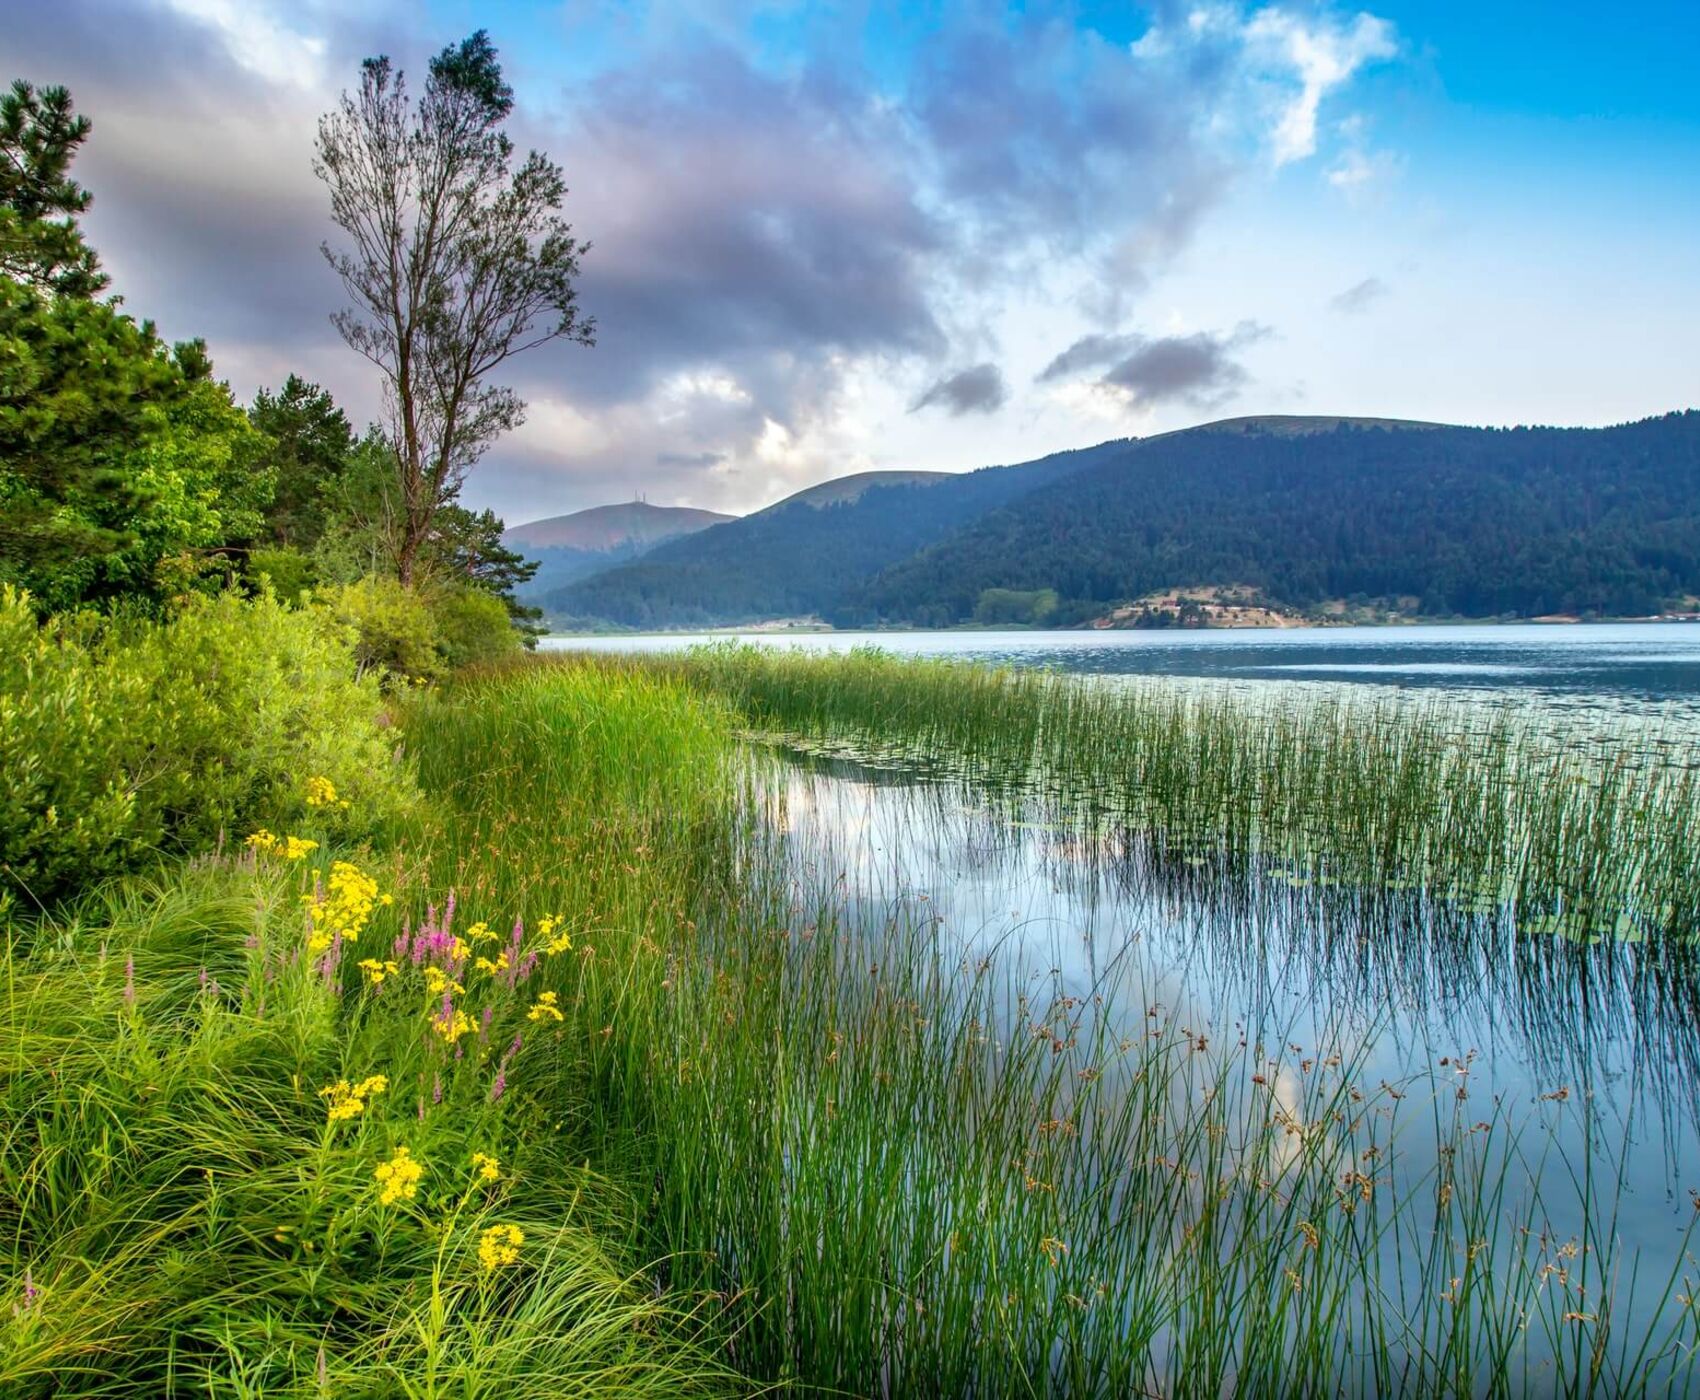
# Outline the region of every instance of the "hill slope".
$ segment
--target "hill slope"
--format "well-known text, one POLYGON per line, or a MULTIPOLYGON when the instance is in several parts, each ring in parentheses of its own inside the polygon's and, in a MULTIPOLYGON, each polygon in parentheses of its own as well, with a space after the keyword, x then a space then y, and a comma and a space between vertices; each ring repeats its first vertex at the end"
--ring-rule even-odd
POLYGON ((642 502, 629 502, 599 507, 513 526, 504 532, 503 543, 540 563, 536 576, 519 593, 532 604, 571 581, 641 556, 656 545, 736 518, 715 512, 683 507, 661 507, 642 502))
POLYGON ((555 616, 598 618, 638 627, 720 625, 818 613, 837 605, 881 569, 931 545, 968 522, 1046 484, 1126 450, 1122 441, 1013 466, 985 468, 972 473, 873 472, 815 486, 750 516, 662 544, 639 561, 602 572, 548 593, 542 604, 555 616))
POLYGON ((1607 429, 1482 429, 1353 420, 1241 419, 1152 438, 1024 497, 1017 508, 997 508, 854 590, 830 614, 838 623, 897 622, 944 626, 970 618, 986 589, 1055 590, 1058 621, 1083 619, 1114 603, 1176 586, 1249 583, 1281 603, 1307 608, 1328 599, 1397 600, 1434 615, 1645 614, 1700 590, 1700 414, 1692 411, 1607 429))

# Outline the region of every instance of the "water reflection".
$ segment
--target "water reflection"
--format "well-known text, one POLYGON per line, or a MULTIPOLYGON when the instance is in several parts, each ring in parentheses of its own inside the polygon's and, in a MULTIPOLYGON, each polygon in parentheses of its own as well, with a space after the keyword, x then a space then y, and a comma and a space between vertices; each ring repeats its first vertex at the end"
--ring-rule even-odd
MULTIPOLYGON (((1138 1034, 1153 1013, 1193 1034, 1248 1046, 1253 1064, 1273 1046, 1286 1064, 1348 1059, 1361 1083, 1389 1086, 1438 1115, 1459 1112, 1518 1123, 1528 1156, 1524 1180, 1561 1221, 1580 1212, 1570 1171, 1588 1141, 1607 1144, 1622 1245, 1660 1251, 1692 1218, 1699 1179, 1700 990, 1691 950, 1667 941, 1582 943, 1521 932, 1508 909, 1492 901, 1440 898, 1423 889, 1352 888, 1252 854, 1167 846, 1148 832, 1076 826, 1041 799, 916 778, 897 770, 797 757, 784 768, 781 805, 799 881, 830 874, 870 938, 896 921, 931 923, 943 959, 981 965, 994 960, 1011 983, 1100 1005, 1114 1035, 1138 1034)), ((1406 1136, 1400 1170, 1419 1175, 1435 1167, 1420 1134, 1406 1136)))

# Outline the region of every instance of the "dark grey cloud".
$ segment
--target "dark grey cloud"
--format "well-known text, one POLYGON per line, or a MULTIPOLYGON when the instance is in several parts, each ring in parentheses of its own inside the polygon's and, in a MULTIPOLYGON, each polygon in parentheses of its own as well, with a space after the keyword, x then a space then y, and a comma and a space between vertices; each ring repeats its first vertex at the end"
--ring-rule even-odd
POLYGON ((943 191, 1000 243, 1012 236, 1035 236, 1050 246, 1083 247, 1106 236, 1149 228, 1148 250, 1157 255, 1167 242, 1160 229, 1197 203, 1217 181, 1216 163, 1204 150, 1198 126, 1208 107, 1198 97, 1217 80, 1209 70, 1187 72, 1141 60, 1127 47, 1078 28, 1071 17, 990 17, 983 12, 948 22, 927 46, 914 85, 913 104, 943 191))
POLYGON ((1389 295, 1391 290, 1383 280, 1371 275, 1332 297, 1329 304, 1332 309, 1343 314, 1363 314, 1374 304, 1389 295))
POLYGON ((1089 335, 1078 340, 1056 356, 1035 379, 1038 383, 1079 376, 1089 370, 1104 369, 1096 382, 1123 394, 1131 406, 1142 409, 1176 401, 1201 409, 1215 408, 1233 397, 1249 380, 1249 374, 1235 357, 1238 351, 1271 335, 1268 328, 1253 322, 1243 322, 1229 332, 1150 337, 1135 333, 1089 335))
POLYGON ((1074 376, 1085 370, 1108 364, 1131 351, 1142 342, 1137 335, 1125 335, 1094 333, 1081 338, 1054 357, 1036 378, 1036 382, 1047 382, 1074 376))
POLYGON ((1003 375, 996 365, 988 362, 973 366, 939 379, 920 394, 911 405, 910 413, 929 407, 942 407, 953 416, 961 416, 970 412, 993 413, 1007 401, 1008 391, 1003 375))

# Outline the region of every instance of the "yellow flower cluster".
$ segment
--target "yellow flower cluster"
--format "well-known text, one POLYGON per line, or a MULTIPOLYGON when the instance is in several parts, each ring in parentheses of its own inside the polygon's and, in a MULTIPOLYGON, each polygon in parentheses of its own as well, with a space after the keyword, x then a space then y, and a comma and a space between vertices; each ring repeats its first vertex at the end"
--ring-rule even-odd
POLYGON ((277 836, 262 827, 246 838, 246 844, 258 853, 282 857, 290 861, 297 861, 318 848, 318 842, 292 836, 277 836))
POLYGON ((528 1012, 528 1020, 535 1022, 551 1019, 557 1022, 563 1021, 564 1017, 557 1005, 558 995, 553 991, 543 991, 528 1012))
POLYGON ((563 930, 557 936, 556 931, 564 921, 557 915, 549 915, 540 920, 539 929, 540 934, 547 942, 545 952, 552 956, 571 949, 572 943, 569 933, 563 930))
POLYGON ((339 800, 336 788, 328 779, 320 776, 309 777, 306 782, 305 799, 308 806, 315 809, 334 807, 345 810, 351 805, 347 799, 339 800))
POLYGON ((474 944, 496 939, 498 936, 485 921, 479 921, 470 926, 467 932, 467 939, 474 944))
POLYGON ((428 997, 434 1000, 440 997, 446 992, 452 995, 461 995, 464 991, 464 987, 445 973, 442 969, 434 965, 428 965, 423 969, 428 997))
POLYGON ((385 978, 399 974, 399 965, 395 960, 361 959, 358 966, 366 976, 371 986, 376 987, 382 984, 385 978))
POLYGON ((491 1226, 482 1232, 478 1252, 480 1264, 487 1271, 511 1265, 518 1261, 520 1249, 524 1242, 524 1233, 518 1226, 510 1224, 491 1226))
POLYGON ((373 1075, 353 1085, 346 1078, 321 1090, 319 1095, 327 1100, 327 1121, 333 1123, 358 1117, 366 1108, 366 1099, 384 1094, 389 1086, 386 1075, 373 1075))
POLYGON ((477 1173, 478 1179, 484 1182, 493 1183, 500 1179, 500 1169, 498 1160, 493 1156, 479 1152, 473 1154, 472 1164, 477 1173))
POLYGON ((460 1008, 450 1008, 440 1012, 432 1018, 432 1027, 447 1044, 452 1046, 473 1029, 473 1023, 470 1017, 460 1008))
POLYGON ((416 1197, 418 1184, 423 1174, 422 1164, 412 1158, 408 1148, 402 1145, 397 1147, 390 1160, 379 1164, 374 1171, 374 1177, 381 1188, 379 1200, 381 1205, 391 1205, 403 1200, 411 1200, 416 1197))
POLYGON ((312 927, 308 943, 309 953, 315 954, 326 950, 337 936, 348 942, 355 942, 368 923, 375 907, 394 903, 391 895, 379 895, 376 881, 348 862, 333 862, 323 897, 306 896, 312 927))
POLYGON ((478 957, 475 962, 475 967, 493 976, 499 973, 507 971, 509 966, 509 956, 505 950, 498 953, 497 957, 493 960, 483 956, 478 957))

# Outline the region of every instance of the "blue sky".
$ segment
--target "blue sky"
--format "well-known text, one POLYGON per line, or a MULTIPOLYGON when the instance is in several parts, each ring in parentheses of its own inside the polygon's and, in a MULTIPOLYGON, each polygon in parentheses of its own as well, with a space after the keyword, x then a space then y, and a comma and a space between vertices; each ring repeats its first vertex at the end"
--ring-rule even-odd
POLYGON ((577 230, 593 241, 581 293, 602 327, 596 349, 551 348, 515 365, 530 417, 475 474, 467 496, 514 521, 631 497, 743 511, 830 476, 877 467, 961 469, 1243 413, 1353 413, 1479 423, 1607 423, 1700 403, 1700 4, 1186 3, 1045 6, 713 4, 288 4, 263 0, 67 0, 10 24, 0 49, 17 75, 68 84, 97 127, 79 171, 97 196, 88 226, 129 305, 173 335, 206 334, 220 369, 243 396, 295 369, 330 385, 360 418, 381 410, 369 372, 329 328, 338 293, 315 251, 330 229, 310 165, 313 125, 368 52, 389 52, 407 69, 480 24, 490 30, 518 91, 520 135, 564 164, 577 230))

